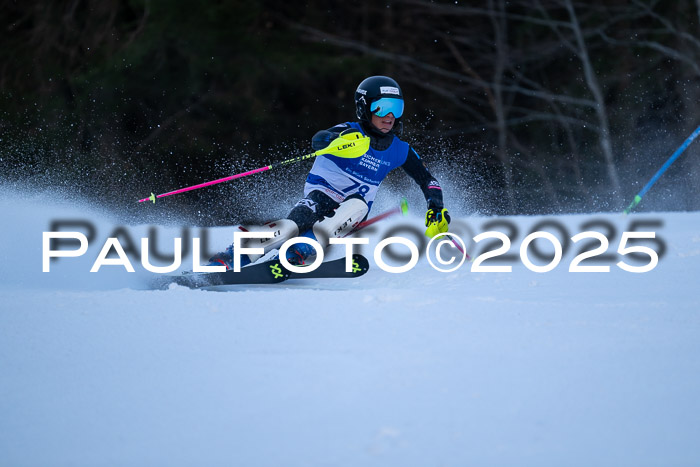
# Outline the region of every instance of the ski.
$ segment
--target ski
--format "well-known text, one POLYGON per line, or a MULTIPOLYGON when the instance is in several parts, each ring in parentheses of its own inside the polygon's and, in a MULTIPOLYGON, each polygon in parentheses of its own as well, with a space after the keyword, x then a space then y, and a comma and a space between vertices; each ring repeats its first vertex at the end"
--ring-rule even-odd
POLYGON ((366 273, 369 268, 369 262, 366 257, 360 254, 353 254, 352 259, 352 267, 350 272, 346 271, 346 257, 324 262, 316 270, 304 273, 300 272, 292 272, 289 279, 320 278, 349 278, 358 277, 366 273))
POLYGON ((293 273, 282 266, 278 259, 269 260, 243 267, 238 273, 232 271, 207 273, 186 272, 180 275, 161 277, 155 280, 153 286, 160 289, 165 288, 170 284, 175 284, 193 288, 213 287, 227 285, 244 285, 277 284, 289 279, 347 278, 358 277, 367 272, 369 268, 369 262, 365 257, 359 254, 354 254, 352 258, 352 268, 350 272, 345 272, 345 257, 322 263, 316 270, 305 273, 299 272, 293 273))
POLYGON ((172 283, 192 288, 213 287, 213 286, 245 284, 245 285, 268 284, 273 284, 281 282, 289 278, 290 272, 283 268, 278 259, 261 262, 244 267, 237 273, 232 270, 228 270, 224 272, 217 272, 205 273, 186 271, 180 275, 168 276, 156 279, 156 288, 164 288, 172 283))

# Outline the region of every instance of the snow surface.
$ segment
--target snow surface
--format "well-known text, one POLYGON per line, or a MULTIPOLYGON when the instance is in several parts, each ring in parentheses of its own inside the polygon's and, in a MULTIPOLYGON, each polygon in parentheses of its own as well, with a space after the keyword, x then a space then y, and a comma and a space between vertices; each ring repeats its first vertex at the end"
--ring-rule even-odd
MULTIPOLYGON (((100 211, 55 199, 3 189, 0 205, 4 223, 0 251, 0 466, 118 465, 355 466, 438 466, 491 465, 672 466, 700 465, 700 213, 666 213, 623 216, 610 214, 499 218, 518 229, 510 250, 517 255, 521 240, 542 220, 565 227, 571 237, 590 221, 615 226, 606 261, 610 273, 571 273, 567 268, 581 245, 571 245, 558 268, 544 274, 528 270, 519 258, 490 265, 513 265, 511 273, 475 273, 468 262, 453 273, 437 273, 424 258, 407 274, 389 274, 373 263, 369 273, 359 279, 291 281, 279 286, 235 287, 225 292, 184 289, 145 290, 149 275, 136 259, 134 274, 119 266, 104 266, 97 274, 88 272, 108 235, 118 226, 100 211), (86 256, 52 261, 50 273, 42 272, 42 234, 54 219, 84 219, 98 227, 86 256), (653 230, 666 250, 654 271, 637 275, 615 267, 620 234, 635 220, 658 223, 653 230)), ((372 231, 368 253, 390 229, 422 224, 418 217, 391 218, 372 231)), ((468 241, 494 218, 463 218, 452 224, 468 241)), ((226 244, 232 229, 212 229, 212 245, 226 244)), ((162 251, 180 229, 162 227, 159 247, 162 251)), ((127 226, 129 234, 137 241, 150 226, 127 226)), ((472 254, 484 245, 466 244, 472 254)))

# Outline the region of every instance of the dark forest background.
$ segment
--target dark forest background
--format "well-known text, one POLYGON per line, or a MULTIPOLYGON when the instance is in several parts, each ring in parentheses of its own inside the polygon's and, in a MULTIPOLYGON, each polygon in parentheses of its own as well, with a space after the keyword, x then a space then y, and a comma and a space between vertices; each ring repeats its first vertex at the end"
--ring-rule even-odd
MULTIPOLYGON (((440 1, 410 0, 354 2, 315 1, 293 2, 270 1, 124 0, 4 1, 0 5, 0 177, 7 185, 52 187, 68 196, 89 199, 138 221, 172 215, 202 224, 262 221, 285 214, 300 194, 309 161, 278 172, 274 171, 160 200, 155 206, 135 203, 139 198, 214 179, 310 152, 310 138, 316 131, 354 118, 353 92, 362 79, 373 74, 391 75, 402 85, 406 99, 404 139, 413 144, 445 188, 449 209, 462 214, 515 214, 622 210, 669 156, 700 123, 700 0, 526 0, 440 1)), ((694 143, 647 195, 638 210, 700 210, 700 143, 694 143)), ((386 198, 406 193, 423 209, 418 191, 403 173, 395 173, 387 180, 386 198)))

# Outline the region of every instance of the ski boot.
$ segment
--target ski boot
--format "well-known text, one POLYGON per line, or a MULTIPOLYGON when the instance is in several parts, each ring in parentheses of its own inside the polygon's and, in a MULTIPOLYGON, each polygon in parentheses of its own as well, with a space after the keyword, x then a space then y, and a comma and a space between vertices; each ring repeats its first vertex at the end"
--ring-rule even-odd
MULTIPOLYGON (((243 248, 247 248, 254 247, 263 249, 264 253, 246 254, 241 254, 241 267, 258 261, 270 252, 278 248, 287 240, 297 235, 298 231, 298 227, 294 221, 287 219, 283 219, 272 222, 269 222, 261 226, 237 227, 244 232, 270 232, 274 235, 267 240, 253 239, 244 239, 241 244, 243 248)), ((227 247, 225 251, 218 253, 211 257, 209 261, 209 266, 216 266, 225 265, 228 271, 233 269, 233 246, 232 244, 227 247)))
POLYGON ((288 248, 286 254, 286 258, 289 263, 294 266, 300 266, 305 265, 308 258, 313 259, 316 255, 315 249, 310 245, 306 243, 297 243, 288 248))
MULTIPOLYGON (((208 266, 225 266, 227 270, 231 270, 234 268, 233 259, 233 245, 229 245, 223 252, 220 252, 212 256, 209 260, 208 266)), ((245 266, 251 263, 251 261, 247 255, 241 255, 241 267, 245 266)))

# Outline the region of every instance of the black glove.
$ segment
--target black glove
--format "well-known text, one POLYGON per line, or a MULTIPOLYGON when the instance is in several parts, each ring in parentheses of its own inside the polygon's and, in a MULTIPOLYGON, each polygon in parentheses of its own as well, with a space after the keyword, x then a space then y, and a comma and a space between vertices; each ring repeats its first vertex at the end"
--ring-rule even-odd
POLYGON ((311 145, 314 150, 321 150, 327 148, 334 139, 338 137, 338 133, 332 132, 328 130, 321 130, 313 136, 311 145))

